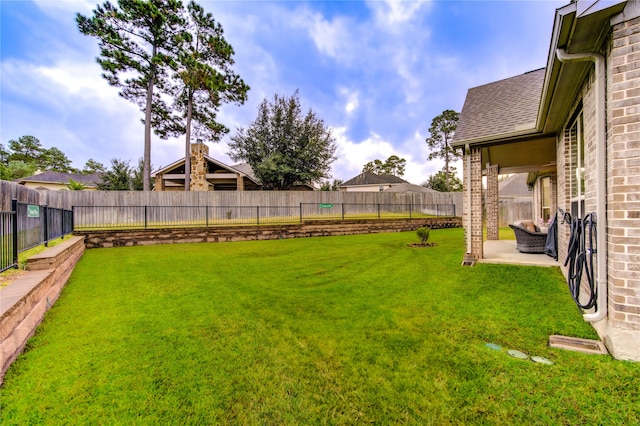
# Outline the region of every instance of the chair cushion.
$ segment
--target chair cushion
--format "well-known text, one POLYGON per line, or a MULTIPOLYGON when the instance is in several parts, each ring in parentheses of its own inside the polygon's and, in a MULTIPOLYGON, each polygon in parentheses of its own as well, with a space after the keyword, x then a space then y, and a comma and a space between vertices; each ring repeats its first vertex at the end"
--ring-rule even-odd
POLYGON ((528 231, 534 233, 537 231, 534 222, 529 220, 525 220, 520 222, 520 226, 524 228, 528 231))

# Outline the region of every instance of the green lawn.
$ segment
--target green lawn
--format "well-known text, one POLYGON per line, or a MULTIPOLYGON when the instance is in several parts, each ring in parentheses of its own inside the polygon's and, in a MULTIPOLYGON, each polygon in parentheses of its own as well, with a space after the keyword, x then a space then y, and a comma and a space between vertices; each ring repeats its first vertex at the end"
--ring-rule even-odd
POLYGON ((548 348, 549 334, 597 338, 571 300, 559 269, 480 264, 472 268, 460 266, 464 247, 461 229, 432 230, 430 239, 437 247, 412 248, 407 245, 418 240, 413 232, 268 241, 87 250, 62 295, 18 361, 10 368, 0 392, 2 424, 384 424, 637 424, 640 414, 640 364, 548 348), (549 366, 510 357, 505 350, 516 349, 555 361, 549 366), (499 352, 484 346, 490 341, 505 348, 499 352))

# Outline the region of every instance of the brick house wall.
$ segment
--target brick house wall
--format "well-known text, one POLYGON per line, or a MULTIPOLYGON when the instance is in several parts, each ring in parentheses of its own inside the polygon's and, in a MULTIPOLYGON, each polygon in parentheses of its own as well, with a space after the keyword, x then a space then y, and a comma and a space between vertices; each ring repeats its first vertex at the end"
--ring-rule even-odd
MULTIPOLYGON (((606 127, 607 161, 607 198, 608 318, 593 324, 610 351, 616 358, 640 360, 640 17, 630 21, 616 25, 606 43, 604 49, 607 65, 606 87, 607 109, 606 127)), ((596 208, 596 168, 595 71, 592 69, 585 81, 557 139, 557 206, 566 211, 571 210, 570 184, 574 171, 570 166, 569 126, 580 109, 583 115, 584 161, 584 213, 594 212, 596 208)), ((567 271, 564 266, 569 238, 569 226, 558 224, 558 244, 560 265, 566 277, 567 271)))
POLYGON ((611 41, 608 46, 607 78, 608 84, 607 101, 608 105, 607 114, 608 129, 607 140, 607 167, 608 173, 607 186, 609 306, 609 316, 606 332, 611 338, 605 341, 616 351, 640 361, 640 17, 614 26, 611 41))

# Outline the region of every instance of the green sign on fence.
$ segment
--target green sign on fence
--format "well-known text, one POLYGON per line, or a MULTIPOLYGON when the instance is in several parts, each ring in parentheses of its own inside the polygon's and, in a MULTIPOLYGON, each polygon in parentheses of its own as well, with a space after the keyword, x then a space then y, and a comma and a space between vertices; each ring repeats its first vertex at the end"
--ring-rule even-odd
POLYGON ((322 208, 332 208, 335 206, 332 204, 326 203, 323 203, 319 204, 319 207, 322 208))
POLYGON ((27 208, 27 216, 30 218, 38 218, 39 216, 40 211, 40 207, 37 205, 28 205, 27 208))

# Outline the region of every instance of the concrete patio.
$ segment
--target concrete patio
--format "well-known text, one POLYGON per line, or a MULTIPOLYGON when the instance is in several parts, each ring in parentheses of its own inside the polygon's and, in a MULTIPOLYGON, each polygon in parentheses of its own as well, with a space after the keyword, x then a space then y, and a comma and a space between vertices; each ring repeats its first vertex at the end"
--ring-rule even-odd
POLYGON ((543 266, 549 267, 552 266, 560 266, 560 261, 556 261, 552 258, 545 254, 532 254, 522 253, 517 250, 515 240, 490 240, 484 241, 483 248, 484 257, 478 260, 479 263, 513 264, 518 265, 543 266))

